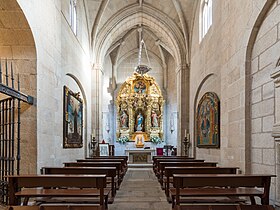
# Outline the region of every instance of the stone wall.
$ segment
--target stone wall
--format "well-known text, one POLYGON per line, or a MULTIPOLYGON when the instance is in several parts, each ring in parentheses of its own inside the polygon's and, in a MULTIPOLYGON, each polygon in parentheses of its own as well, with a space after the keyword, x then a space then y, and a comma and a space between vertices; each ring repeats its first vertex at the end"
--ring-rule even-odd
POLYGON ((72 32, 67 18, 69 9, 67 5, 61 4, 61 1, 47 1, 43 4, 39 1, 33 0, 29 1, 19 0, 18 1, 27 19, 34 37, 37 53, 37 146, 37 150, 29 154, 34 158, 37 158, 37 169, 43 166, 61 166, 64 161, 72 161, 78 158, 84 158, 87 143, 85 139, 89 139, 90 130, 91 118, 90 108, 91 100, 91 69, 89 59, 89 40, 86 21, 86 15, 82 3, 78 3, 78 31, 77 36, 72 32), (63 137, 63 86, 66 85, 72 90, 76 92, 80 92, 85 102, 84 128, 84 147, 80 149, 62 149, 63 137))
POLYGON ((178 129, 177 125, 178 123, 177 94, 176 87, 177 89, 176 79, 175 68, 176 70, 175 62, 172 56, 170 55, 168 56, 167 65, 167 78, 166 105, 166 144, 172 145, 176 147, 177 147, 177 139, 178 129), (172 128, 172 133, 171 131, 172 128))
MULTIPOLYGON (((19 73, 20 85, 20 91, 25 94, 27 94, 35 98, 35 105, 30 105, 26 103, 21 103, 21 167, 20 173, 32 173, 36 172, 36 163, 37 159, 36 155, 37 151, 36 133, 37 111, 36 102, 37 90, 36 81, 37 83, 36 58, 36 50, 33 35, 29 25, 21 9, 15 0, 1 4, 0 23, 0 58, 2 61, 2 72, 5 76, 4 65, 4 59, 8 59, 8 64, 9 74, 10 76, 10 64, 12 61, 13 70, 15 78, 15 88, 17 89, 18 85, 17 82, 19 73)), ((5 77, 2 76, 4 84, 5 84, 5 77)), ((8 84, 11 88, 11 79, 8 84)), ((16 115, 14 119, 18 119, 16 115)), ((16 103, 16 109, 17 107, 17 101, 16 103)))
MULTIPOLYGON (((251 171, 254 173, 262 173, 265 171, 271 174, 275 174, 275 161, 276 155, 274 139, 272 135, 273 126, 275 122, 275 93, 273 80, 270 76, 273 72, 276 66, 277 61, 279 58, 280 44, 279 29, 278 27, 280 23, 280 5, 275 3, 271 8, 266 17, 262 23, 253 46, 251 69, 250 75, 251 89, 250 105, 251 103, 251 160, 250 158, 251 166, 251 171)), ((273 179, 272 195, 275 196, 274 180, 273 179)), ((273 196, 272 199, 276 199, 273 196)))
MULTIPOLYGON (((279 10, 279 1, 219 1, 213 2, 213 24, 206 35, 200 43, 198 37, 199 23, 199 10, 197 10, 194 27, 192 33, 191 68, 191 85, 190 89, 191 99, 191 103, 190 107, 191 113, 191 130, 195 131, 195 111, 192 111, 192 106, 196 110, 198 102, 205 91, 212 91, 217 93, 221 101, 221 145, 220 149, 203 149, 193 148, 197 158, 203 158, 208 160, 219 161, 220 165, 229 166, 239 166, 242 172, 265 173, 275 174, 275 162, 276 154, 272 133, 273 126, 275 122, 275 100, 274 85, 270 76, 274 72, 276 63, 279 58, 279 10), (265 17, 263 12, 269 8, 271 9, 265 17), (251 60, 246 61, 251 52, 251 60), (256 34, 259 29, 256 39, 252 38, 256 34), (259 19, 263 16, 264 21, 259 19), (249 61, 251 65, 247 65, 249 61)), ((271 199, 275 202, 275 181, 273 178, 271 190, 271 199)))

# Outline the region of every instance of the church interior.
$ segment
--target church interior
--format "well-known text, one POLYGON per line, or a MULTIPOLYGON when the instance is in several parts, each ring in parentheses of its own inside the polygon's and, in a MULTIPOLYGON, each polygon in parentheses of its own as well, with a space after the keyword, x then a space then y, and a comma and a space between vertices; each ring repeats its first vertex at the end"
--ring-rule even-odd
POLYGON ((79 0, 0 0, 0 209, 6 210, 121 209, 214 209, 280 209, 280 0, 79 0), (90 200, 94 196, 94 205, 90 200))

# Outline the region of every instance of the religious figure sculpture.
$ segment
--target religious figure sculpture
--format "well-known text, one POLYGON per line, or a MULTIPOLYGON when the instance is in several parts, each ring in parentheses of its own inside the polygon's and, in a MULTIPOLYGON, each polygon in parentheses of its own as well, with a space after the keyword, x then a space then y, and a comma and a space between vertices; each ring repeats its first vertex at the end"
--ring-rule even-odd
POLYGON ((143 129, 143 124, 144 118, 142 114, 141 113, 140 111, 136 119, 136 131, 142 131, 143 129))
POLYGON ((158 114, 154 111, 152 111, 151 116, 152 123, 152 127, 158 127, 159 126, 158 122, 158 118, 161 117, 156 115, 158 114))
POLYGON ((120 117, 121 121, 121 127, 123 128, 127 128, 128 126, 128 116, 125 111, 122 111, 122 113, 120 117))
POLYGON ((142 75, 134 72, 133 76, 129 77, 122 85, 119 91, 116 102, 117 108, 117 121, 118 119, 116 136, 119 138, 126 135, 129 139, 133 139, 140 148, 141 141, 137 141, 136 135, 143 134, 144 138, 143 142, 144 141, 150 141, 150 136, 158 136, 162 138, 163 134, 163 119, 162 119, 164 107, 164 102, 162 94, 159 86, 156 82, 154 78, 146 74, 142 75))

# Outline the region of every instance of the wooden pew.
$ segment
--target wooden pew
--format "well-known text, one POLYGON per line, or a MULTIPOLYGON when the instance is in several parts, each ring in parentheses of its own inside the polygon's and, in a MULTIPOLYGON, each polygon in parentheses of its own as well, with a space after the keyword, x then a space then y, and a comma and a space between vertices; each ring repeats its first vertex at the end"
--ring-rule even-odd
POLYGON ((127 163, 124 158, 118 158, 120 159, 113 158, 115 159, 107 158, 97 158, 95 159, 77 159, 77 162, 121 162, 122 164, 122 170, 123 174, 122 175, 124 176, 127 170, 127 163))
MULTIPOLYGON (((256 205, 254 196, 260 197, 262 205, 269 205, 269 191, 270 189, 271 177, 276 177, 273 175, 257 175, 235 174, 173 174, 173 185, 175 189, 170 189, 172 200, 172 205, 173 209, 176 200, 176 206, 181 206, 181 197, 199 197, 203 198, 208 197, 236 197, 241 196, 250 197, 251 203, 252 205, 256 205), (256 187, 264 189, 262 190, 256 188, 256 187)), ((192 202, 192 199, 188 200, 192 202)))
MULTIPOLYGON (((111 189, 111 195, 113 199, 115 196, 116 191, 115 184, 116 171, 116 167, 63 167, 65 168, 57 167, 42 167, 41 170, 41 174, 84 174, 84 175, 88 174, 92 175, 97 174, 106 174, 106 177, 110 177, 111 189)), ((113 201, 112 199, 109 203, 113 201)))
POLYGON ((122 167, 122 163, 120 162, 65 162, 64 165, 66 167, 116 167, 117 173, 117 180, 118 178, 117 185, 117 189, 118 189, 122 181, 122 172, 123 174, 122 167))
POLYGON ((194 157, 180 156, 153 156, 152 159, 154 162, 156 159, 165 158, 170 158, 168 159, 177 158, 181 158, 192 159, 196 159, 194 157))
POLYGON ((165 167, 164 178, 163 180, 165 187, 164 187, 168 202, 169 201, 171 201, 170 197, 169 196, 170 183, 173 183, 173 174, 236 174, 238 168, 236 167, 165 167))
POLYGON ((90 205, 84 204, 85 205, 77 204, 70 204, 66 205, 66 204, 57 205, 53 204, 54 205, 50 205, 32 206, 9 206, 4 210, 102 210, 102 208, 100 206, 91 204, 90 205))
POLYGON ((177 210, 275 210, 275 208, 273 206, 269 205, 194 205, 190 206, 186 205, 187 206, 181 206, 177 207, 177 210))
POLYGON ((8 180, 9 200, 9 205, 19 205, 20 198, 24 198, 23 205, 27 205, 28 201, 30 197, 54 197, 56 202, 58 201, 63 202, 67 201, 66 197, 72 197, 79 198, 79 202, 84 201, 80 198, 89 198, 89 202, 93 203, 95 199, 93 199, 99 197, 98 203, 102 209, 107 209, 107 205, 108 195, 110 191, 106 189, 106 175, 105 174, 101 175, 18 175, 8 176, 8 180), (63 198, 62 201, 58 199, 63 198), (21 190, 19 189, 24 188, 21 190))
POLYGON ((215 162, 159 162, 159 171, 157 175, 159 179, 159 181, 162 187, 163 187, 163 179, 165 167, 170 167, 174 166, 183 167, 216 167, 217 163, 215 162))
POLYGON ((184 158, 180 157, 182 158, 171 158, 173 159, 167 158, 160 158, 155 160, 153 165, 153 169, 155 173, 156 175, 159 170, 159 163, 162 162, 204 162, 204 160, 200 159, 192 159, 184 158))
POLYGON ((127 163, 128 159, 128 156, 95 156, 91 157, 87 157, 86 159, 96 159, 100 158, 104 159, 108 158, 109 159, 124 159, 127 163))

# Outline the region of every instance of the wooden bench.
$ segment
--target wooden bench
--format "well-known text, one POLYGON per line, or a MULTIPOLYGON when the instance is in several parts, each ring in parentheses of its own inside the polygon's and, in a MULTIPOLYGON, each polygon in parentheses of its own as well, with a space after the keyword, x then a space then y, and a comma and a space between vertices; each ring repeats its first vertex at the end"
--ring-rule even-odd
POLYGON ((194 205, 190 206, 186 205, 187 206, 181 206, 177 207, 177 210, 275 210, 275 208, 273 206, 269 205, 194 205))
POLYGON ((120 162, 65 162, 64 165, 66 167, 116 167, 117 175, 117 180, 118 178, 117 185, 117 189, 118 189, 122 181, 122 163, 120 162))
MULTIPOLYGON (((115 183, 116 171, 116 167, 63 167, 65 168, 57 167, 44 167, 42 168, 41 169, 41 174, 85 174, 83 175, 90 174, 92 175, 97 174, 105 174, 107 178, 108 177, 110 178, 111 190, 111 195, 113 199, 114 198, 116 191, 115 183)), ((109 200, 109 203, 113 202, 112 198, 111 200, 109 200)))
POLYGON ((4 210, 102 210, 102 208, 101 207, 97 205, 87 204, 82 205, 80 204, 67 204, 69 205, 63 204, 59 205, 54 204, 52 205, 31 206, 9 206, 4 210))
POLYGON ((170 183, 173 183, 173 174, 236 174, 237 172, 238 167, 165 167, 164 177, 163 181, 165 185, 165 191, 167 198, 168 201, 172 201, 171 200, 169 196, 170 183))
POLYGON ((171 158, 173 159, 167 158, 160 158, 155 160, 153 164, 153 169, 155 173, 156 175, 159 169, 159 163, 162 162, 204 162, 204 160, 200 159, 192 159, 180 157, 178 158, 171 158))
MULTIPOLYGON (((176 202, 176 206, 180 206, 181 202, 181 197, 197 197, 201 198, 210 197, 236 197, 241 196, 250 197, 251 202, 252 206, 256 204, 254 196, 261 197, 261 203, 264 205, 269 205, 269 194, 271 179, 271 177, 276 177, 273 175, 255 175, 233 174, 173 174, 173 185, 175 189, 170 189, 172 200, 172 206, 173 208, 176 202), (255 188, 262 188, 262 190, 255 188)), ((192 199, 188 200, 192 202, 192 199)))
POLYGON ((181 158, 192 159, 196 159, 194 157, 180 156, 153 156, 152 160, 155 161, 156 159, 165 158, 170 158, 168 159, 177 158, 181 158))
POLYGON ((163 187, 163 179, 165 168, 166 167, 178 166, 181 167, 216 167, 217 163, 215 162, 159 162, 159 170, 157 176, 162 187, 163 187))
MULTIPOLYGON (((23 205, 27 205, 29 198, 34 197, 44 197, 51 198, 47 201, 54 202, 67 202, 66 197, 71 198, 79 198, 78 202, 82 203, 84 198, 89 200, 86 200, 90 203, 96 203, 96 198, 98 198, 97 203, 103 209, 107 209, 108 193, 109 195, 110 190, 106 189, 106 175, 104 174, 102 175, 20 175, 8 176, 9 204, 11 206, 20 204, 20 198, 24 198, 23 205), (53 197, 55 199, 52 201, 53 197), (24 188, 21 190, 19 189, 24 188)), ((69 202, 76 202, 73 199, 69 202)))
POLYGON ((120 171, 124 172, 121 174, 124 176, 127 170, 127 163, 124 158, 120 159, 122 158, 116 159, 115 157, 114 159, 108 158, 97 158, 95 159, 77 159, 77 162, 121 162, 122 164, 122 170, 120 171))

